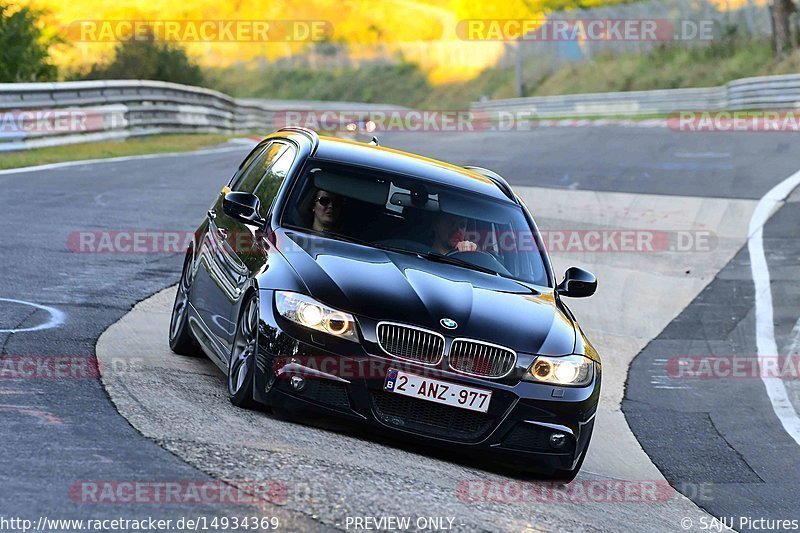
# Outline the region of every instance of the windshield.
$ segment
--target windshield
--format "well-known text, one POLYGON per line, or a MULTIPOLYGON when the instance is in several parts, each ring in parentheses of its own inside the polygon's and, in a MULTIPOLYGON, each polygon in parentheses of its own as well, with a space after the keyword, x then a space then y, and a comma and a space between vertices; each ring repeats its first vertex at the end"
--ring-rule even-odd
POLYGON ((543 259, 537 244, 540 240, 533 233, 521 208, 517 205, 472 192, 403 175, 387 174, 359 167, 309 160, 284 209, 282 223, 287 226, 309 230, 334 238, 398 252, 418 255, 428 260, 449 263, 465 268, 545 286, 548 281, 543 259))

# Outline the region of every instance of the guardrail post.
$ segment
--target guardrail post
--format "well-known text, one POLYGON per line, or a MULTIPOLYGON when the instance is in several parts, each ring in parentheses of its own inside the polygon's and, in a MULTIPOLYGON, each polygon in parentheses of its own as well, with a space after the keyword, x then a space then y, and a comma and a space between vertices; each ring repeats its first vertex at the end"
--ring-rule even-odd
POLYGON ((524 97, 523 65, 523 42, 522 38, 518 38, 516 46, 515 57, 515 79, 516 93, 518 97, 524 97))

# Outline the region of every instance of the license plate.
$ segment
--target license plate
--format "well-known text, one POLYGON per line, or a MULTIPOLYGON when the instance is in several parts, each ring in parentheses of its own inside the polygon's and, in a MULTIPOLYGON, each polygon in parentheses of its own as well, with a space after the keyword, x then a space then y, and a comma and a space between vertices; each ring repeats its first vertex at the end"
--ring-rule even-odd
POLYGON ((491 400, 492 392, 487 390, 460 385, 453 383, 419 376, 394 369, 390 369, 385 379, 384 390, 394 393, 460 408, 486 413, 491 400))

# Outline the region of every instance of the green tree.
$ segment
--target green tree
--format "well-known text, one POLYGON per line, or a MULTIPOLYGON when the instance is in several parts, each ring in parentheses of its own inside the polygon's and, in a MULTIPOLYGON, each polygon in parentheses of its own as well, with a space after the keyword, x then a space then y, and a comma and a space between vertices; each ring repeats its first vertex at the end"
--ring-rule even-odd
POLYGON ((0 82, 30 82, 55 80, 59 72, 55 65, 51 64, 48 51, 50 46, 60 41, 56 36, 45 36, 39 26, 39 18, 43 15, 42 11, 33 10, 26 7, 20 8, 0 2, 0 82))
POLYGON ((201 67, 190 59, 183 48, 167 43, 159 42, 153 37, 145 40, 131 40, 123 41, 117 44, 114 58, 110 63, 94 65, 84 79, 142 79, 173 82, 190 85, 200 85, 204 81, 201 67))

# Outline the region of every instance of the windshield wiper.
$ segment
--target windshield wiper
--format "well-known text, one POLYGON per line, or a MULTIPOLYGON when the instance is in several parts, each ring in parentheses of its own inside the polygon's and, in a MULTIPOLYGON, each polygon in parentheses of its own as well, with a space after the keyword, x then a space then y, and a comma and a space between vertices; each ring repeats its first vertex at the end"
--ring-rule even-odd
POLYGON ((431 252, 427 253, 417 254, 421 257, 427 259, 437 262, 458 266, 482 272, 493 275, 500 275, 497 271, 460 259, 451 256, 447 256, 439 253, 431 252))

